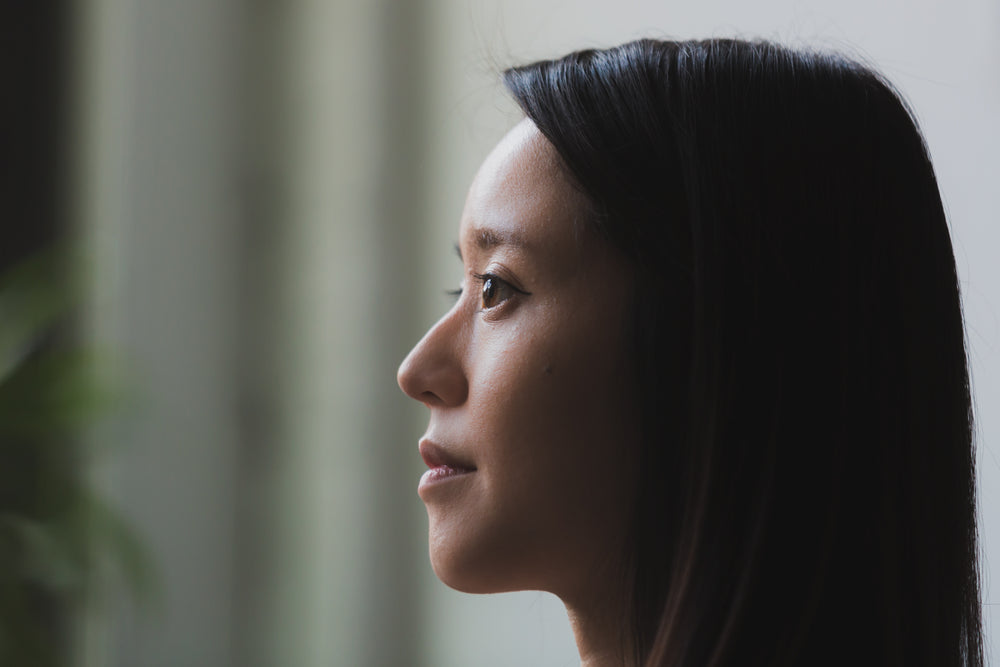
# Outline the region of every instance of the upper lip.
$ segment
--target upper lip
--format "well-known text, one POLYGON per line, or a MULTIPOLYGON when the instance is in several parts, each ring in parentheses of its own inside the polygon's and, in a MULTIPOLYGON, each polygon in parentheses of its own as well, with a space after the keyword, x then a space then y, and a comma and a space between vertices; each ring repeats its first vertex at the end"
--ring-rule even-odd
POLYGON ((423 460, 428 467, 432 468, 444 466, 458 470, 465 471, 472 471, 476 470, 475 466, 459 457, 442 446, 427 439, 422 439, 419 443, 419 451, 423 460))

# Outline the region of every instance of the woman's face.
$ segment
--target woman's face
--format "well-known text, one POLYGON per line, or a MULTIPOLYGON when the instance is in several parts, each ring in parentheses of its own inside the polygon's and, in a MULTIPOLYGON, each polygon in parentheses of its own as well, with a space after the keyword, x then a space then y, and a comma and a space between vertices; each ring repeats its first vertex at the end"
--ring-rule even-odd
POLYGON ((564 598, 583 595, 594 577, 617 564, 631 511, 639 440, 633 362, 625 351, 631 280, 625 261, 588 229, 584 200, 562 173, 554 148, 527 119, 507 134, 482 165, 470 189, 459 229, 459 246, 465 273, 456 305, 431 328, 402 363, 397 377, 402 390, 430 408, 430 422, 419 449, 429 467, 417 489, 428 510, 431 560, 437 576, 448 585, 467 592, 494 592, 529 589, 548 590, 564 598))

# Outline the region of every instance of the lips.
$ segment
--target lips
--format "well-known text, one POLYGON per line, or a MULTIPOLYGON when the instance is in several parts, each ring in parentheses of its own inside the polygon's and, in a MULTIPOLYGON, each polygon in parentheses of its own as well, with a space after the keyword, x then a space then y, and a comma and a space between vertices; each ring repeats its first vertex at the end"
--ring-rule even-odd
POLYGON ((445 468, 456 473, 463 473, 472 472, 476 470, 475 466, 439 445, 428 440, 421 440, 419 444, 419 451, 422 458, 426 465, 432 469, 445 468))
MULTIPOLYGON (((419 443, 420 454, 428 468, 423 474, 418 485, 418 493, 426 503, 435 502, 441 502, 442 498, 440 494, 442 490, 462 488, 453 486, 452 480, 468 479, 476 469, 473 465, 442 446, 425 439, 419 443)), ((444 497, 448 497, 447 492, 444 497)))

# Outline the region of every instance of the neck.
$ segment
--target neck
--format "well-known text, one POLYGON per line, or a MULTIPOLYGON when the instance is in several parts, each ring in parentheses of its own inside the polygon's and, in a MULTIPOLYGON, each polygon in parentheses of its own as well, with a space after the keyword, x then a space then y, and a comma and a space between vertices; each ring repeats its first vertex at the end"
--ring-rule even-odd
POLYGON ((623 604, 604 599, 591 604, 576 604, 566 603, 567 612, 573 631, 581 661, 581 667, 620 667, 624 664, 625 656, 623 652, 628 626, 628 613, 623 604))

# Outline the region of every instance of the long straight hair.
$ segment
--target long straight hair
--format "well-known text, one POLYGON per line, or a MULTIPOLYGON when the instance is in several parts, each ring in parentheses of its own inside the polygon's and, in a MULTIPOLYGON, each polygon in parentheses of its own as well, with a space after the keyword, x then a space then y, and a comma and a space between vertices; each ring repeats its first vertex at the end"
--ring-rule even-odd
POLYGON ((870 69, 840 56, 794 51, 767 42, 641 40, 606 50, 591 50, 507 70, 503 80, 526 114, 556 148, 571 178, 590 199, 594 229, 629 258, 635 269, 634 353, 642 391, 644 456, 623 587, 630 602, 625 655, 633 665, 982 665, 972 414, 960 296, 948 227, 928 153, 912 115, 889 84, 870 69))

